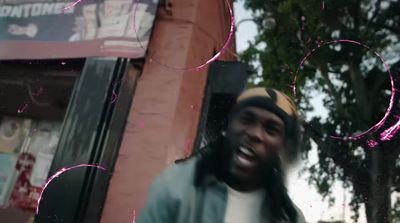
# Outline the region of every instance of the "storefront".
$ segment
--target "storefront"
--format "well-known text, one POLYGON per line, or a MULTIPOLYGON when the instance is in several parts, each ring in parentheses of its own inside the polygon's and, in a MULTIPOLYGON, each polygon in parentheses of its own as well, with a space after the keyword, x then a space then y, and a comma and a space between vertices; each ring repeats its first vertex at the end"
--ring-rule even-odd
MULTIPOLYGON (((6 219, 10 222, 26 222, 26 218, 33 217, 40 191, 49 173, 54 173, 63 167, 77 164, 98 162, 95 153, 107 147, 111 150, 117 148, 104 144, 106 129, 114 128, 113 134, 120 136, 125 122, 112 120, 114 124, 119 123, 119 131, 110 125, 112 115, 124 117, 129 110, 130 101, 126 101, 133 92, 136 73, 127 69, 132 66, 127 59, 115 59, 89 58, 87 59, 63 60, 3 61, 0 66, 2 71, 0 84, 2 90, 1 99, 2 103, 1 114, 1 141, 2 173, 7 179, 2 186, 2 204, 5 208, 1 210, 2 219, 6 219), (113 92, 119 92, 119 99, 112 98, 113 92), (126 81, 118 83, 124 73, 126 81), (26 216, 24 220, 19 220, 22 215, 26 216)), ((62 194, 77 197, 72 187, 62 194)), ((56 194, 63 190, 56 181, 50 186, 56 186, 56 194)), ((71 179, 78 188, 79 177, 73 176, 71 179)), ((49 202, 57 196, 50 195, 43 198, 49 202)), ((65 173, 62 179, 68 180, 69 173, 65 173)), ((106 137, 110 141, 114 136, 110 134, 106 137)), ((62 204, 74 201, 69 199, 62 204)))
MULTIPOLYGON (((210 120, 218 118, 222 110, 215 111, 215 103, 220 104, 225 111, 224 100, 229 100, 244 87, 247 77, 245 65, 234 62, 218 62, 207 68, 196 71, 189 71, 184 68, 199 66, 217 53, 224 44, 229 34, 231 19, 226 1, 203 0, 141 1, 139 5, 130 0, 83 1, 68 9, 71 2, 53 1, 14 1, 0 0, 0 23, 9 29, 0 32, 0 206, 0 218, 6 222, 33 222, 38 198, 47 178, 63 168, 83 164, 98 164, 108 169, 103 172, 96 168, 80 168, 65 172, 50 184, 44 192, 36 222, 132 222, 133 213, 139 213, 147 197, 148 186, 153 178, 169 164, 206 141, 210 131, 221 127, 211 127, 210 120), (57 7, 63 7, 62 14, 57 7)), ((233 43, 218 60, 232 61, 236 60, 233 43)))

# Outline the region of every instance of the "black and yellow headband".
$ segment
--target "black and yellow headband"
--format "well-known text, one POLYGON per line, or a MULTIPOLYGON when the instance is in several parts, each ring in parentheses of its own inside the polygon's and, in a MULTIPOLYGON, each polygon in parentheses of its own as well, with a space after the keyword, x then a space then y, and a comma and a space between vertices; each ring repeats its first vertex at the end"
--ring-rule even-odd
POLYGON ((246 90, 237 98, 236 103, 230 115, 230 120, 238 114, 243 108, 251 106, 261 108, 272 112, 281 118, 285 124, 286 136, 289 145, 287 157, 290 160, 292 156, 297 156, 298 152, 298 146, 300 138, 300 128, 298 118, 298 114, 294 102, 285 94, 275 89, 269 88, 260 88, 253 88, 246 90))

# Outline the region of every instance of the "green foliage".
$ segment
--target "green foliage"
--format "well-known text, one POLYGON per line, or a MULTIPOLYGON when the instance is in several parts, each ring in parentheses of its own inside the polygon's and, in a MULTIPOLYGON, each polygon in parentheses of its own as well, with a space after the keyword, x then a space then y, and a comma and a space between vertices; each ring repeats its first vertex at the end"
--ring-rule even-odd
MULTIPOLYGON (((304 120, 304 133, 303 158, 307 158, 313 140, 318 145, 319 164, 307 167, 310 174, 309 182, 325 197, 329 197, 332 184, 337 180, 343 181, 354 192, 350 204, 354 212, 354 221, 358 219, 358 207, 367 201, 370 186, 369 182, 372 150, 362 141, 355 142, 332 140, 331 135, 349 136, 366 130, 382 118, 389 102, 390 83, 388 74, 379 58, 375 55, 375 51, 382 53, 390 65, 400 64, 400 47, 398 39, 400 35, 400 2, 385 0, 361 0, 353 1, 343 0, 325 1, 325 10, 321 9, 322 1, 308 0, 245 0, 245 8, 252 10, 259 33, 248 49, 241 53, 241 59, 252 64, 259 62, 263 81, 257 85, 275 87, 293 96, 291 85, 297 70, 296 93, 296 101, 304 120), (327 119, 306 116, 312 109, 310 99, 320 94, 324 94, 324 105, 328 112, 327 119), (326 45, 321 41, 339 40, 337 39, 350 39, 366 44, 368 48, 349 43, 337 43, 326 45), (299 66, 302 59, 311 52, 313 54, 305 61, 303 68, 299 66), (266 45, 265 49, 259 49, 259 45, 266 45), (274 25, 270 25, 272 20, 274 25)), ((398 158, 400 149, 396 142, 385 146, 392 158, 389 162, 384 162, 392 172, 389 182, 400 182, 400 172, 394 164, 398 158)), ((391 183, 391 191, 400 191, 400 186, 391 183)))

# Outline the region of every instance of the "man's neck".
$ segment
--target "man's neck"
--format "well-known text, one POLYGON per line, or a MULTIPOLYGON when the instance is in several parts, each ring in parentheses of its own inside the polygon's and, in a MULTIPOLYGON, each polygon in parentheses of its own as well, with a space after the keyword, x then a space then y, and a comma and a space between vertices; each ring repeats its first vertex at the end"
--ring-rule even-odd
POLYGON ((242 182, 224 174, 225 175, 222 180, 230 187, 235 190, 242 192, 251 192, 263 188, 263 184, 260 182, 255 181, 251 182, 242 182))

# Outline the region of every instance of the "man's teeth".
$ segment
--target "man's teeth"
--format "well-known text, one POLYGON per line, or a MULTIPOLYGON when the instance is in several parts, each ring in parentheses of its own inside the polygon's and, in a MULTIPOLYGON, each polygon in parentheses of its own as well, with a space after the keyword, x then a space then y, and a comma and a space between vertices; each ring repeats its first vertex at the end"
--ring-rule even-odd
POLYGON ((249 149, 245 147, 240 146, 242 147, 240 147, 240 152, 241 152, 248 156, 253 157, 254 157, 254 153, 249 149))

